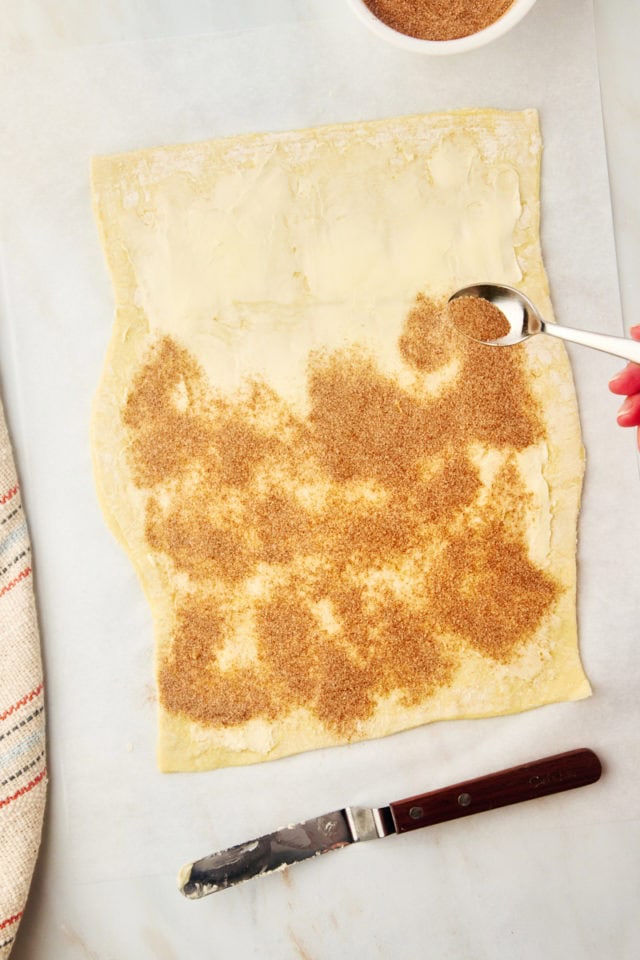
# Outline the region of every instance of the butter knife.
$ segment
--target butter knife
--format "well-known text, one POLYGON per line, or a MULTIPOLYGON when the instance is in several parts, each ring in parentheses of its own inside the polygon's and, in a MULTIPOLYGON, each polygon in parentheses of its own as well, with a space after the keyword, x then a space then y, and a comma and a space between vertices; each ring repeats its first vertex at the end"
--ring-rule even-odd
POLYGON ((287 866, 360 841, 382 838, 394 833, 401 834, 423 827, 568 790, 596 782, 602 773, 601 763, 593 750, 582 748, 541 759, 406 799, 379 808, 347 807, 277 831, 188 864, 179 871, 178 884, 180 891, 191 900, 228 888, 249 879, 283 869, 287 866))

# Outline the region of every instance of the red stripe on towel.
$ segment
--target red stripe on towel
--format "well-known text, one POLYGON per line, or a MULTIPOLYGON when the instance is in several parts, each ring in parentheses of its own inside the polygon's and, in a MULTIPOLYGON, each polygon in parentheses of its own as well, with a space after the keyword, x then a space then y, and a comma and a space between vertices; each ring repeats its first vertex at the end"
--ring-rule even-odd
POLYGON ((5 719, 22 706, 33 700, 43 689, 43 683, 41 682, 40 684, 1 714, 0 715, 0 721, 5 719))
POLYGON ((9 501, 17 492, 19 488, 19 484, 17 484, 4 494, 0 499, 0 505, 3 505, 9 501))
POLYGON ((23 911, 21 911, 16 914, 6 919, 0 923, 0 930, 5 928, 18 921, 23 915, 23 911))
POLYGON ((22 571, 11 581, 0 590, 0 597, 8 592, 22 580, 29 576, 32 571, 31 567, 27 567, 22 571))
POLYGON ((39 783, 40 783, 47 774, 46 766, 37 776, 25 786, 21 788, 12 795, 1 800, 0 801, 0 809, 22 796, 26 794, 39 783))

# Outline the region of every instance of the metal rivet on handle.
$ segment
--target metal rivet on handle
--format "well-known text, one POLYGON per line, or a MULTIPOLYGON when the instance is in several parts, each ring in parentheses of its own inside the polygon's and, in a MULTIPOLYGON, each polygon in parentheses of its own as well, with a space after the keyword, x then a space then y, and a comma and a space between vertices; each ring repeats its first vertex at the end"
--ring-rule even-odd
POLYGON ((410 818, 416 820, 422 818, 424 812, 422 807, 418 806, 414 806, 410 808, 409 813, 410 818))
POLYGON ((471 803, 472 798, 469 793, 463 793, 458 796, 457 800, 459 807, 468 807, 471 803))

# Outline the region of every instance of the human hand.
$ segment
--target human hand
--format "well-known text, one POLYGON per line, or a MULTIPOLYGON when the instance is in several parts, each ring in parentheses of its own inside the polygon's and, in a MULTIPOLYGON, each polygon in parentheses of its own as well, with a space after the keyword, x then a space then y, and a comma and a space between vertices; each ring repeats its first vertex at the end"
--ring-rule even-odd
MULTIPOLYGON (((612 393, 627 396, 619 410, 617 416, 617 423, 624 427, 638 427, 638 445, 640 449, 640 364, 630 363, 609 382, 609 388, 612 393)), ((632 338, 640 341, 640 325, 635 325, 630 331, 632 338)))

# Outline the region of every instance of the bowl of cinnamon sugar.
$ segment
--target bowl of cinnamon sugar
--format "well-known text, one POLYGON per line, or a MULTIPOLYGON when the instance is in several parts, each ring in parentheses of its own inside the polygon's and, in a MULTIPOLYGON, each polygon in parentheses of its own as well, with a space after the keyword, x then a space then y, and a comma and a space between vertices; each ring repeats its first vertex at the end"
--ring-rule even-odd
POLYGON ((348 0, 351 6, 363 22, 379 37, 407 50, 436 55, 459 53, 479 47, 503 35, 520 21, 534 5, 537 0, 348 0))

